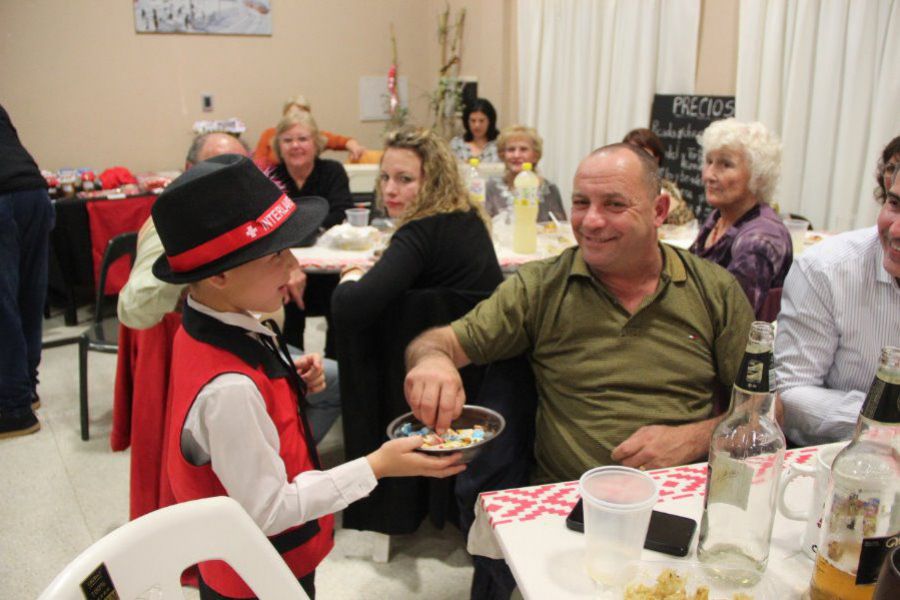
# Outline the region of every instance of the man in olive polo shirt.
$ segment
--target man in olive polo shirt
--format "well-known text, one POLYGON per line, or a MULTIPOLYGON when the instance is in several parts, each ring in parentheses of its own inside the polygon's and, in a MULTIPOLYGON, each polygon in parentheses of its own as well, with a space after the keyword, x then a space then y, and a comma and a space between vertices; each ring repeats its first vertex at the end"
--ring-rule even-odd
POLYGON ((594 466, 613 463, 647 469, 689 463, 705 456, 717 418, 713 416, 714 398, 732 385, 754 314, 738 282, 720 266, 658 241, 657 230, 668 213, 668 196, 661 194, 657 166, 645 153, 626 144, 616 144, 594 151, 580 165, 575 175, 571 221, 578 246, 555 258, 526 264, 472 311, 449 326, 430 330, 412 342, 407 351, 406 398, 418 418, 442 431, 460 411, 465 399, 457 368, 472 362, 481 364, 527 353, 536 378, 539 402, 536 427, 537 482, 575 479, 594 466))

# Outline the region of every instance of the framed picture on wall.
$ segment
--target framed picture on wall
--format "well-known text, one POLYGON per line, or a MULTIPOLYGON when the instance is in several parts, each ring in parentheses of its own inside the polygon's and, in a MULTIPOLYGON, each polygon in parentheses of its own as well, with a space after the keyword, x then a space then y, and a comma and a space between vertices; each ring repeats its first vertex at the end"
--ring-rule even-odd
POLYGON ((135 23, 135 31, 141 33, 231 34, 236 35, 272 35, 271 0, 133 0, 135 23))

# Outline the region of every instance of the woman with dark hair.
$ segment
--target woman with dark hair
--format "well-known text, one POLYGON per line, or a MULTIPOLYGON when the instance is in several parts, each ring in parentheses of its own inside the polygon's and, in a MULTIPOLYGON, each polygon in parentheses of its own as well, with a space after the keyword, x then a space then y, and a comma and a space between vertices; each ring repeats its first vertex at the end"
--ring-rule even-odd
POLYGON ((450 144, 451 149, 458 159, 465 162, 472 158, 478 158, 481 162, 490 163, 501 162, 495 142, 499 132, 496 126, 496 111, 488 99, 478 98, 465 108, 463 114, 464 135, 454 137, 450 144))
POLYGON ((892 178, 900 167, 900 136, 896 136, 886 145, 879 157, 876 172, 876 176, 877 186, 874 192, 875 198, 879 203, 883 203, 887 195, 887 191, 890 187, 892 178))
MULTIPOLYGON (((684 200, 676 184, 670 180, 662 178, 661 183, 661 191, 670 197, 670 203, 669 212, 664 223, 670 225, 683 225, 696 219, 694 213, 684 200)), ((665 147, 662 141, 652 130, 645 128, 632 129, 623 139, 623 142, 639 147, 653 157, 659 166, 665 154, 665 147)))

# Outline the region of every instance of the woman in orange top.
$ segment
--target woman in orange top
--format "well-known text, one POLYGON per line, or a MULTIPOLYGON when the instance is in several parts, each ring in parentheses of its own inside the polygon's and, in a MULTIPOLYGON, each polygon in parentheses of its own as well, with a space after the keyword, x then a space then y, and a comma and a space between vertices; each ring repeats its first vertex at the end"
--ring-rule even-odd
MULTIPOLYGON (((262 132, 253 154, 253 160, 263 171, 280 163, 272 147, 272 139, 275 135, 276 129, 272 127, 262 132)), ((349 152, 351 161, 359 160, 367 149, 353 138, 326 131, 320 131, 319 133, 326 139, 325 149, 341 151, 345 150, 349 152)), ((283 107, 283 117, 292 111, 299 111, 311 113, 311 106, 302 94, 287 100, 283 107)))

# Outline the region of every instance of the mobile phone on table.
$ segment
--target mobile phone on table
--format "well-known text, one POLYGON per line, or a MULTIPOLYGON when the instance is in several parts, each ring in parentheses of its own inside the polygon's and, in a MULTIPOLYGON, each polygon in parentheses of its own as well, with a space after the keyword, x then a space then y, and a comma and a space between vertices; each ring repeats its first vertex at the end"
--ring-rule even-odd
MULTIPOLYGON (((644 546, 646 549, 681 557, 687 556, 697 525, 695 520, 677 515, 653 510, 651 516, 644 546)), ((574 531, 583 532, 584 528, 583 507, 583 502, 580 498, 566 519, 566 527, 574 531)))

